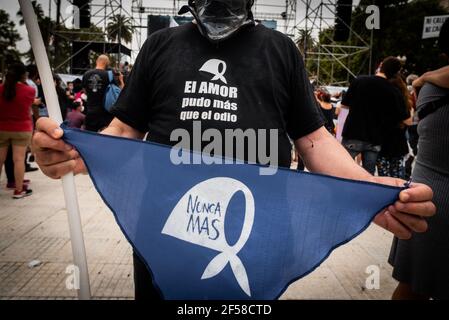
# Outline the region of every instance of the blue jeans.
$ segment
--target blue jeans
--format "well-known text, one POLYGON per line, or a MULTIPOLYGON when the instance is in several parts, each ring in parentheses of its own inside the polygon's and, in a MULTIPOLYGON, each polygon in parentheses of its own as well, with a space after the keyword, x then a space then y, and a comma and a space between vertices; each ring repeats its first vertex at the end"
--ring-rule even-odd
POLYGON ((375 171, 378 154, 381 148, 379 145, 372 145, 371 143, 358 140, 349 140, 343 139, 342 144, 350 154, 353 159, 359 154, 363 155, 362 156, 362 164, 363 168, 373 175, 375 174, 375 171))

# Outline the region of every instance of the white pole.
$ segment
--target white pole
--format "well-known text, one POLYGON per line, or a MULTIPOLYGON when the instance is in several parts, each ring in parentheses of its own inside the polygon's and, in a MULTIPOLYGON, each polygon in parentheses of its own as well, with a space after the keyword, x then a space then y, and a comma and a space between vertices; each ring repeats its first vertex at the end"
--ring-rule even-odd
MULTIPOLYGON (((80 216, 76 191, 73 173, 69 173, 62 178, 63 189, 68 216, 68 219, 74 263, 79 271, 79 277, 76 276, 78 272, 75 272, 75 281, 79 280, 78 298, 84 300, 90 299, 91 296, 86 256, 80 216)), ((36 17, 30 0, 19 0, 20 6, 29 36, 42 84, 50 118, 59 123, 62 123, 62 117, 51 71, 46 51, 36 17)))

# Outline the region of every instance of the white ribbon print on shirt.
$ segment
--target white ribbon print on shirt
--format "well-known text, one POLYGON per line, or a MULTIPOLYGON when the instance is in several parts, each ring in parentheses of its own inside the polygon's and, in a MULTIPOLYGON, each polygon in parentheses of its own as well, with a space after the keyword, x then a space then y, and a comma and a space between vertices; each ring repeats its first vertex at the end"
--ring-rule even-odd
POLYGON ((255 205, 253 195, 246 185, 235 179, 224 177, 217 177, 200 182, 185 193, 172 211, 163 228, 162 233, 184 241, 215 250, 220 252, 207 266, 200 279, 209 279, 220 273, 229 262, 234 275, 241 288, 247 295, 251 296, 248 278, 244 265, 237 255, 246 243, 251 232, 254 220, 255 205), (245 215, 241 234, 237 242, 231 246, 227 242, 225 234, 225 220, 229 203, 233 196, 239 191, 243 192, 245 199, 245 215))

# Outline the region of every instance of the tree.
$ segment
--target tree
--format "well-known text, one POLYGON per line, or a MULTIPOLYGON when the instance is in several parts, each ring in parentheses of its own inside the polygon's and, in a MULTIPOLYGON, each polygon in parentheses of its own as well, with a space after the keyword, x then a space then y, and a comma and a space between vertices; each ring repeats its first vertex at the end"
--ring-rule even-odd
MULTIPOLYGON (((344 58, 344 62, 356 75, 372 73, 382 60, 388 56, 407 56, 405 68, 408 72, 420 74, 428 70, 439 67, 439 60, 434 58, 438 55, 438 49, 436 45, 436 39, 421 39, 424 17, 434 15, 447 14, 447 10, 441 7, 439 0, 374 0, 374 4, 380 7, 380 29, 373 30, 372 58, 372 70, 369 70, 369 51, 344 58)), ((373 4, 373 0, 361 0, 359 5, 352 11, 351 29, 361 37, 363 41, 352 32, 349 40, 341 44, 353 46, 365 46, 370 43, 371 31, 366 28, 365 22, 368 15, 364 12, 367 6, 373 4)), ((338 62, 323 59, 320 63, 320 82, 325 83, 347 81, 351 79, 345 69, 338 62)), ((318 41, 319 45, 328 44, 339 44, 338 42, 333 42, 333 27, 321 31, 318 41)), ((310 73, 316 73, 317 67, 317 61, 307 63, 310 73)), ((336 47, 335 53, 339 52, 336 47)))
POLYGON ((16 43, 21 40, 21 35, 17 32, 16 27, 14 22, 10 20, 9 14, 5 11, 0 9, 0 70, 2 74, 4 74, 5 66, 11 62, 20 60, 20 54, 16 48, 16 43))
POLYGON ((311 34, 311 30, 306 31, 305 29, 300 29, 299 32, 299 36, 296 42, 296 44, 298 47, 303 56, 306 56, 306 52, 304 52, 304 49, 307 48, 307 52, 312 51, 314 46, 313 38, 312 38, 311 34))
MULTIPOLYGON (((46 48, 50 63, 56 72, 69 72, 70 64, 70 57, 72 54, 72 42, 77 40, 88 41, 104 41, 104 31, 100 28, 92 25, 88 28, 84 28, 79 30, 67 29, 64 24, 60 23, 58 27, 55 21, 50 18, 45 16, 40 4, 33 0, 32 3, 46 48)), ((28 63, 33 63, 35 59, 31 47, 24 55, 26 58, 28 63)), ((18 10, 17 15, 20 19, 19 24, 23 25, 24 23, 22 12, 18 10)))
MULTIPOLYGON (((421 39, 422 35, 423 22, 425 16, 447 14, 447 10, 441 7, 439 0, 414 0, 410 1, 400 0, 378 0, 374 2, 380 7, 380 29, 374 30, 373 53, 373 69, 377 66, 384 57, 392 55, 395 56, 399 55, 408 57, 405 68, 412 72, 420 74, 429 69, 433 69, 439 67, 439 62, 435 58, 438 54, 438 49, 436 45, 437 39, 421 39)), ((370 32, 365 26, 365 18, 361 16, 353 21, 353 28, 362 35, 365 40, 369 42, 370 32)), ((361 0, 358 10, 362 11, 368 5, 372 3, 372 0, 361 0)), ((360 43, 358 40, 353 38, 352 43, 360 43)))
MULTIPOLYGON (((40 22, 45 16, 44 17, 44 12, 42 8, 41 4, 37 3, 37 1, 35 0, 32 1, 32 6, 36 15, 38 22, 40 22)), ((21 10, 20 9, 17 13, 17 15, 20 19, 19 21, 19 25, 24 25, 25 23, 23 15, 21 10)))
MULTIPOLYGON (((55 27, 55 23, 48 17, 45 16, 41 4, 37 3, 37 1, 33 0, 32 5, 35 13, 45 46, 48 50, 49 43, 51 39, 52 32, 55 27)), ((35 58, 31 47, 24 55, 28 63, 34 63, 35 58)), ((17 16, 19 19, 19 25, 24 25, 25 23, 23 15, 21 10, 17 11, 17 16)))
POLYGON ((123 15, 114 15, 110 20, 106 27, 106 31, 108 38, 112 41, 122 42, 122 39, 125 43, 129 43, 132 41, 132 37, 134 29, 130 18, 123 15))

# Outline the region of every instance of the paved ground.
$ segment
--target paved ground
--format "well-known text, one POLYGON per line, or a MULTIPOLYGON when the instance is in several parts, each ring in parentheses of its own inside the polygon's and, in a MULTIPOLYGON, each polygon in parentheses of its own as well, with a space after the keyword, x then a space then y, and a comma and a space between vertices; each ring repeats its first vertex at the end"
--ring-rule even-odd
MULTIPOLYGON (((40 171, 26 174, 32 181, 33 196, 19 200, 11 200, 11 191, 4 188, 6 183, 3 174, 0 180, 0 299, 72 299, 76 296, 74 291, 66 289, 66 268, 72 262, 67 219, 60 181, 54 181, 47 178, 40 171), (27 266, 31 260, 39 260, 41 264, 34 267, 27 266)), ((371 226, 367 231, 349 243, 333 252, 329 259, 308 276, 292 284, 281 299, 389 299, 396 283, 391 277, 391 267, 386 263, 392 236, 376 226, 371 226), (369 290, 365 288, 366 279, 368 275, 365 271, 369 265, 377 265, 380 269, 380 288, 369 290)), ((87 251, 92 293, 95 299, 133 299, 133 279, 131 249, 115 222, 113 217, 96 192, 88 176, 78 176, 76 179, 87 251)))

